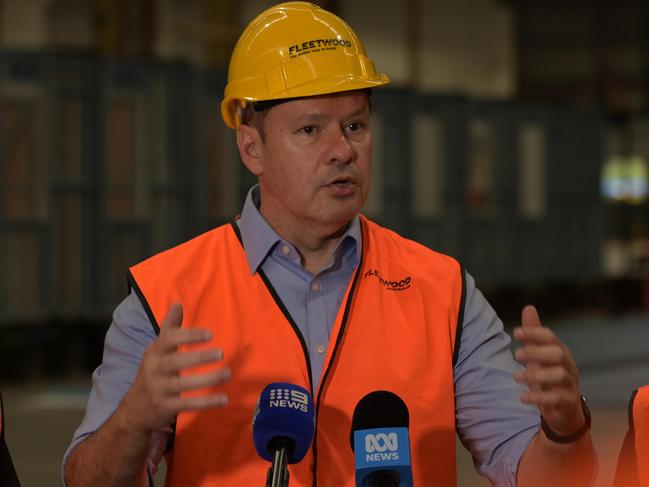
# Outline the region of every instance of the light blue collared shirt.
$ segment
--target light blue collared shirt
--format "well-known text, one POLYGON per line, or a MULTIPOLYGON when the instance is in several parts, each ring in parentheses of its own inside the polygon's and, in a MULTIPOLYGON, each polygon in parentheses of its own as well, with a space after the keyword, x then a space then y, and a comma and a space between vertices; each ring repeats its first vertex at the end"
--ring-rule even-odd
MULTIPOLYGON (((502 323, 475 284, 471 276, 466 273, 466 297, 459 354, 454 373, 457 431, 462 442, 471 452, 477 470, 490 479, 495 487, 515 487, 519 460, 539 428, 539 411, 534 407, 522 404, 518 398, 525 388, 513 381, 513 374, 522 368, 513 358, 510 348, 510 338, 504 331, 502 323)), ((353 220, 335 250, 329 265, 316 276, 302 268, 299 255, 294 246, 280 237, 265 220, 258 209, 258 194, 255 186, 248 195, 238 223, 251 272, 264 272, 300 330, 308 349, 314 386, 319 382, 331 328, 361 253, 362 241, 358 217, 353 220)), ((138 297, 132 292, 114 311, 113 320, 106 336, 103 361, 93 374, 93 384, 84 419, 75 433, 64 458, 63 465, 72 449, 101 426, 117 407, 134 381, 144 350, 157 336, 138 297)), ((157 448, 153 448, 149 460, 149 470, 154 471, 167 441, 163 431, 158 437, 157 448)))
POLYGON ((314 275, 302 266, 300 254, 294 246, 275 232, 258 210, 260 204, 258 186, 255 186, 249 193, 238 223, 251 274, 261 269, 267 276, 301 333, 309 353, 313 390, 315 394, 323 368, 332 327, 352 276, 359 263, 359 257, 362 253, 362 242, 359 217, 354 218, 335 249, 329 263, 322 271, 314 275))

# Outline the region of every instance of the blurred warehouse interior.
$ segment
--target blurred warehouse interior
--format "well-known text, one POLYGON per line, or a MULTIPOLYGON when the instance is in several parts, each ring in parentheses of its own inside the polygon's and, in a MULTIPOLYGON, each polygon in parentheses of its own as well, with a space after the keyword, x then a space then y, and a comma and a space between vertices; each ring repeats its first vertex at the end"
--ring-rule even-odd
MULTIPOLYGON (((574 313, 612 313, 649 307, 649 29, 649 3, 640 1, 427 0, 333 0, 316 2, 344 17, 361 36, 372 59, 394 80, 390 88, 375 93, 375 172, 367 212, 378 220, 430 246, 461 259, 508 324, 513 324, 522 303, 536 301, 549 317, 574 313)), ((0 0, 0 335, 0 374, 9 379, 36 373, 52 373, 96 365, 111 311, 126 293, 124 272, 130 264, 235 216, 252 181, 239 163, 231 132, 221 122, 218 111, 230 52, 245 23, 274 1, 258 0, 0 0)))

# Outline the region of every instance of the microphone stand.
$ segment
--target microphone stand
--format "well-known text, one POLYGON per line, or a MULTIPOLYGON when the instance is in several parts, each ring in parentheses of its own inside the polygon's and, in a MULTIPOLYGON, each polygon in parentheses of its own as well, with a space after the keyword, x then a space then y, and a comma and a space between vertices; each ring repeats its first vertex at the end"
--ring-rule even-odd
POLYGON ((291 445, 291 441, 287 438, 274 438, 269 444, 268 449, 273 452, 273 461, 267 473, 266 487, 288 487, 289 484, 290 474, 287 467, 288 463, 288 449, 291 445))

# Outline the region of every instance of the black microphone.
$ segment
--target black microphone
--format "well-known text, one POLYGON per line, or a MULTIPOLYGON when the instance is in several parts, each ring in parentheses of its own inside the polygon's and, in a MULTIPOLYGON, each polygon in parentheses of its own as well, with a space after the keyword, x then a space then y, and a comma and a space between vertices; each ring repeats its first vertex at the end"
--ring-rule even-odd
POLYGON ((253 415, 253 441, 258 454, 264 459, 272 462, 267 475, 266 487, 288 487, 290 475, 286 465, 296 463, 303 459, 311 445, 314 432, 314 414, 313 403, 310 393, 305 389, 294 384, 286 383, 271 383, 265 387, 260 396, 253 415))
POLYGON ((354 411, 350 436, 350 443, 355 455, 356 487, 413 487, 408 428, 409 424, 409 415, 407 407, 400 397, 390 391, 374 391, 361 398, 354 411))

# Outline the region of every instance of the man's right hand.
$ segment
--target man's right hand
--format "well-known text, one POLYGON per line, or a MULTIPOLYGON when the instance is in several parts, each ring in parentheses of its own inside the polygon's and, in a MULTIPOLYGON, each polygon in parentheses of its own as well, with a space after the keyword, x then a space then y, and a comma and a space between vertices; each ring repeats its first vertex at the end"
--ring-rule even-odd
POLYGON ((227 395, 223 393, 193 396, 182 396, 180 392, 219 385, 230 378, 230 369, 225 367, 206 373, 183 373, 187 368, 218 362, 223 359, 223 350, 216 348, 188 351, 179 350, 180 346, 207 342, 213 337, 210 331, 198 328, 181 328, 183 317, 182 307, 178 304, 172 304, 163 322, 159 336, 146 350, 133 385, 125 397, 122 406, 131 426, 139 431, 149 433, 170 425, 179 412, 225 406, 228 400, 227 395))

